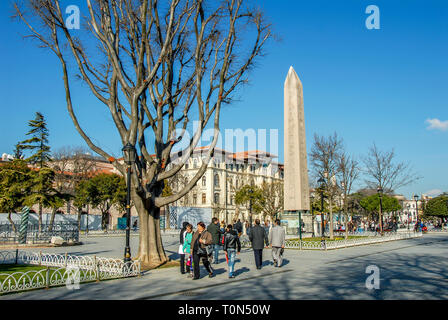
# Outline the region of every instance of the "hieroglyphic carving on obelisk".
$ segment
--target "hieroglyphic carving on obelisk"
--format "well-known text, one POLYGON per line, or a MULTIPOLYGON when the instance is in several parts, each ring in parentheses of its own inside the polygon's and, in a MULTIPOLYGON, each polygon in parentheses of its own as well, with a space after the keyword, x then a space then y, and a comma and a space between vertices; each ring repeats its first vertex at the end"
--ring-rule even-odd
POLYGON ((289 211, 310 210, 308 177, 306 144, 303 97, 303 92, 302 83, 291 65, 284 84, 284 210, 289 211))

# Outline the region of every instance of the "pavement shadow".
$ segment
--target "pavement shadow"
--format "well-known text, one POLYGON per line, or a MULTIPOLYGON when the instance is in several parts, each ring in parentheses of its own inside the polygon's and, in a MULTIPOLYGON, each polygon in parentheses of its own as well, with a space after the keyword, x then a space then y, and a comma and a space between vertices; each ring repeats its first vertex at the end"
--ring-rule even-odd
POLYGON ((244 273, 246 273, 250 271, 250 269, 246 267, 241 268, 237 269, 236 269, 234 273, 235 276, 238 276, 244 273))
POLYGON ((281 267, 288 265, 290 262, 288 259, 284 259, 283 258, 281 267))
MULTIPOLYGON (((432 243, 420 243, 412 241, 407 242, 407 246, 383 250, 353 257, 330 261, 316 266, 310 270, 304 270, 299 277, 291 277, 291 272, 280 275, 273 281, 267 276, 237 287, 227 287, 221 292, 214 291, 217 298, 232 297, 232 299, 247 299, 282 300, 301 300, 305 299, 320 300, 386 300, 429 299, 444 300, 448 299, 448 259, 441 256, 441 252, 446 252, 447 240, 437 240, 432 243), (368 288, 369 276, 374 273, 366 271, 372 265, 378 267, 379 273, 379 289, 368 288)), ((264 261, 262 266, 269 266, 272 261, 264 261)), ((275 272, 283 271, 283 267, 275 272)))

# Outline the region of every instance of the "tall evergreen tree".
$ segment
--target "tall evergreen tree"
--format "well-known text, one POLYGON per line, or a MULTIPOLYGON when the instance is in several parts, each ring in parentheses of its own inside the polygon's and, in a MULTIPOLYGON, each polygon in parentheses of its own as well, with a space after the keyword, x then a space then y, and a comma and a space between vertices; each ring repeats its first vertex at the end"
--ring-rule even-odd
POLYGON ((34 165, 38 165, 40 169, 45 166, 48 161, 51 161, 50 152, 50 147, 48 144, 48 140, 49 132, 44 116, 40 112, 36 112, 35 119, 28 122, 28 126, 31 128, 27 134, 30 138, 20 142, 16 147, 16 150, 28 150, 35 151, 25 160, 34 165))
MULTIPOLYGON (((16 150, 28 150, 32 151, 31 155, 25 159, 29 164, 36 165, 41 169, 46 167, 48 162, 51 161, 49 141, 48 142, 49 131, 44 117, 40 112, 36 112, 35 119, 28 122, 30 129, 27 135, 32 137, 20 142, 16 146, 16 150)), ((48 199, 53 195, 54 191, 51 187, 51 184, 54 180, 54 172, 43 171, 38 175, 40 183, 36 183, 34 187, 32 200, 34 198, 39 205, 39 232, 41 231, 42 223, 43 206, 48 205, 49 203, 48 199)))

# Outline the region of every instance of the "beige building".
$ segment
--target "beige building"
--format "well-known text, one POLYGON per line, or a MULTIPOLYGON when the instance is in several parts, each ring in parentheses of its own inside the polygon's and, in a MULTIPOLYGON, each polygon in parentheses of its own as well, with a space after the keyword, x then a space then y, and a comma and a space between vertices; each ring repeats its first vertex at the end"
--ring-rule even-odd
MULTIPOLYGON (((172 204, 173 206, 184 207, 211 208, 212 216, 229 223, 238 218, 244 221, 249 219, 249 209, 245 206, 237 206, 235 202, 235 195, 238 189, 247 184, 253 184, 257 186, 261 186, 263 182, 270 183, 277 181, 283 181, 283 165, 273 161, 278 156, 259 150, 232 153, 222 149, 215 148, 214 157, 210 162, 205 173, 195 186, 186 196, 172 204)), ((172 186, 174 192, 182 187, 182 180, 189 181, 197 172, 201 166, 208 148, 202 147, 195 150, 190 158, 185 164, 180 173, 180 179, 176 179, 171 182, 172 186)), ((253 219, 261 217, 254 214, 253 219)), ((174 165, 177 160, 173 160, 174 165)))

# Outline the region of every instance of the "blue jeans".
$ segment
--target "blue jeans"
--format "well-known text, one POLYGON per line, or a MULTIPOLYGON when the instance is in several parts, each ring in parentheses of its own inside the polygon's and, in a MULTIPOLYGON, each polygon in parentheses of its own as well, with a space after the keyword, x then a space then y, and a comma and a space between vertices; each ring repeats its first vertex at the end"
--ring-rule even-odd
POLYGON ((233 276, 234 272, 235 261, 236 255, 236 249, 227 249, 228 260, 229 272, 229 276, 233 276))
POLYGON ((218 264, 219 256, 219 252, 220 246, 219 244, 215 244, 214 246, 213 244, 213 262, 214 264, 218 264))

